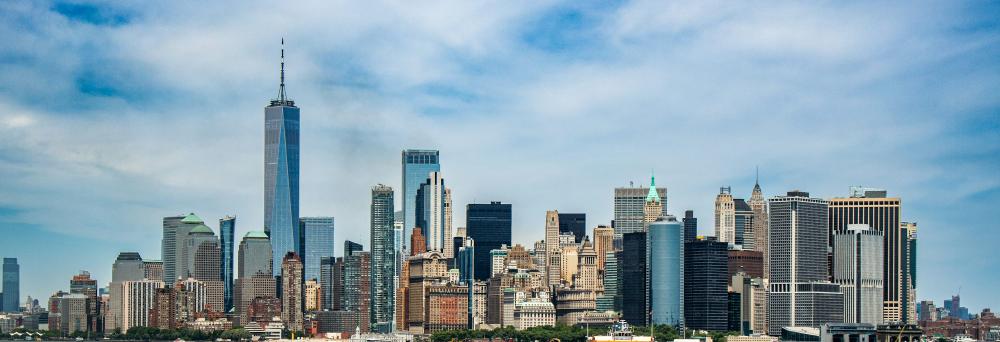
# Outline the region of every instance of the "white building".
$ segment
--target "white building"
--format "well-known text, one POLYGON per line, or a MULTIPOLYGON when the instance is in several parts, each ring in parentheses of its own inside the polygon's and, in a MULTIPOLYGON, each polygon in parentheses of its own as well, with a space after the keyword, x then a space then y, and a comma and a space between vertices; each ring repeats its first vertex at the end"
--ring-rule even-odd
POLYGON ((883 317, 883 291, 884 239, 878 231, 870 229, 867 224, 849 224, 845 232, 836 232, 833 237, 833 274, 834 282, 840 285, 840 289, 844 296, 844 322, 851 323, 881 324, 883 317))
POLYGON ((517 323, 516 325, 517 329, 522 330, 538 326, 555 326, 556 322, 556 311, 554 306, 551 302, 542 300, 530 300, 515 304, 514 319, 517 323))

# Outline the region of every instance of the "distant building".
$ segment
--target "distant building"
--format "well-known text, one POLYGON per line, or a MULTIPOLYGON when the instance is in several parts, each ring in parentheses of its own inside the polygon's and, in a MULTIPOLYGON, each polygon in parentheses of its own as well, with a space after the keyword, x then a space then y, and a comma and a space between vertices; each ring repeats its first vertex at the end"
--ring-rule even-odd
POLYGON ((605 267, 602 280, 603 284, 603 292, 596 300, 596 311, 620 311, 621 305, 621 300, 619 288, 620 280, 619 276, 620 270, 615 251, 609 251, 605 253, 605 267))
POLYGON ((313 279, 319 279, 320 275, 320 267, 321 259, 325 257, 334 257, 335 234, 334 217, 301 217, 299 220, 299 227, 301 237, 300 246, 302 261, 304 268, 304 279, 308 280, 313 279))
POLYGON ((466 236, 476 241, 475 256, 476 269, 475 279, 480 281, 488 279, 491 275, 490 259, 490 252, 495 249, 500 249, 502 245, 512 246, 511 222, 512 205, 495 201, 488 204, 468 204, 466 208, 466 236))
POLYGON ((686 271, 685 267, 687 258, 683 241, 683 228, 680 222, 671 214, 660 218, 648 225, 647 259, 648 267, 647 281, 649 288, 649 308, 651 312, 652 324, 666 324, 676 326, 684 326, 686 321, 685 316, 686 299, 684 295, 686 271))
POLYGON ((581 243, 586 235, 586 213, 559 213, 559 230, 560 234, 569 233, 574 235, 575 241, 577 244, 581 243))
POLYGON ((91 278, 90 273, 82 270, 81 273, 74 276, 70 281, 70 293, 82 295, 86 298, 85 323, 85 330, 80 331, 98 332, 100 328, 103 328, 103 322, 101 318, 100 311, 98 293, 97 281, 91 278))
POLYGON ((577 325, 587 312, 595 311, 596 307, 596 299, 595 292, 588 289, 566 288, 555 289, 555 298, 556 322, 570 326, 577 325))
POLYGON ((204 225, 204 221, 193 213, 185 215, 163 217, 162 222, 161 259, 163 263, 163 281, 168 284, 173 284, 173 282, 182 277, 186 278, 188 273, 187 270, 188 265, 186 255, 187 239, 190 231, 194 228, 200 225, 204 225))
POLYGON ((694 215, 693 210, 686 210, 685 215, 682 221, 684 228, 684 243, 690 242, 695 240, 697 236, 697 219, 694 215))
POLYGON ((717 196, 715 202, 715 235, 718 239, 718 241, 723 242, 737 244, 737 239, 735 217, 735 205, 733 197, 731 193, 731 187, 721 187, 720 192, 717 196))
POLYGON ((613 227, 615 231, 615 240, 620 242, 625 234, 635 232, 645 232, 645 223, 652 222, 656 218, 667 214, 667 189, 662 187, 655 187, 655 180, 651 178, 651 187, 623 187, 614 189, 614 222, 613 227), (652 208, 658 203, 660 209, 659 213, 649 213, 652 218, 647 218, 646 207, 647 200, 654 202, 652 208))
POLYGON ((514 315, 514 319, 517 323, 516 329, 523 330, 540 326, 556 326, 556 310, 552 302, 541 300, 527 300, 515 304, 514 315))
POLYGON ((149 326, 149 313, 153 306, 153 300, 157 289, 161 288, 165 285, 162 281, 139 280, 138 281, 130 280, 121 283, 122 291, 121 327, 121 331, 128 331, 129 328, 149 326))
POLYGON ((164 262, 160 260, 144 260, 144 274, 146 279, 153 280, 164 281, 164 262))
POLYGON ((754 242, 752 250, 758 251, 762 253, 763 261, 763 279, 769 279, 769 268, 768 263, 769 257, 768 253, 769 243, 768 215, 767 204, 759 185, 759 181, 756 181, 750 199, 748 203, 753 213, 753 220, 752 225, 754 233, 754 242))
POLYGON ((272 247, 273 262, 271 267, 274 276, 280 276, 282 259, 288 252, 294 252, 298 255, 302 255, 300 248, 299 211, 300 159, 300 109, 296 106, 294 101, 286 97, 284 83, 284 51, 282 47, 281 74, 278 97, 270 101, 265 109, 264 122, 265 129, 264 164, 264 232, 269 236, 272 247))
POLYGON ((593 240, 595 252, 597 255, 597 267, 600 272, 604 272, 605 268, 606 253, 615 251, 613 243, 614 239, 614 229, 609 226, 599 225, 593 229, 594 240, 593 240))
POLYGON ((453 330, 468 329, 469 310, 470 306, 468 302, 468 287, 448 284, 446 285, 431 285, 426 288, 426 314, 427 320, 424 327, 424 333, 431 333, 449 330, 453 330))
POLYGON ((302 281, 303 273, 303 267, 302 262, 298 255, 293 252, 288 252, 283 258, 281 271, 282 291, 281 297, 282 303, 282 319, 290 330, 299 331, 303 330, 303 314, 304 310, 303 295, 303 285, 302 281))
POLYGON ((767 318, 766 314, 767 306, 766 283, 761 277, 751 277, 744 272, 739 272, 731 277, 732 281, 730 287, 731 291, 740 294, 739 321, 739 331, 744 334, 767 334, 767 318))
MULTIPOLYGON (((404 243, 409 242, 414 228, 418 226, 416 222, 416 215, 417 207, 415 202, 417 197, 417 192, 421 185, 427 179, 431 172, 441 172, 440 166, 439 151, 435 150, 420 150, 408 149, 401 152, 402 174, 402 203, 404 234, 403 239, 404 243)), ((404 250, 410 251, 411 246, 404 245, 404 250)))
POLYGON ((359 249, 344 257, 344 290, 342 302, 344 310, 362 313, 362 320, 358 323, 363 331, 370 331, 371 325, 371 292, 372 288, 371 283, 371 253, 363 251, 359 249))
POLYGON ((684 305, 685 327, 713 331, 727 331, 727 285, 729 281, 727 262, 728 258, 727 243, 716 240, 712 237, 699 239, 685 244, 684 254, 685 258, 684 269, 684 305))
POLYGON ((394 224, 394 189, 388 186, 379 184, 371 188, 370 221, 370 243, 371 249, 370 272, 371 322, 374 331, 385 333, 391 332, 393 328, 396 288, 396 282, 398 259, 396 247, 394 224))
POLYGON ((730 277, 739 272, 745 272, 748 276, 756 278, 764 278, 764 264, 763 253, 759 251, 744 249, 730 249, 728 252, 728 273, 730 277))
POLYGON ((754 216, 752 209, 744 199, 737 199, 733 199, 734 207, 734 218, 735 240, 734 244, 738 245, 747 250, 754 250, 755 239, 753 222, 754 216))
POLYGON ((561 250, 559 242, 559 215, 558 211, 546 211, 545 234, 545 240, 544 263, 547 274, 547 287, 559 286, 562 273, 561 268, 562 264, 561 257, 561 250))
POLYGON ((868 228, 868 224, 849 224, 846 232, 838 232, 833 235, 833 281, 839 285, 844 297, 844 322, 849 323, 864 323, 873 325, 882 323, 883 265, 883 240, 881 234, 868 228))
MULTIPOLYGON (((820 326, 820 342, 842 342, 846 341, 859 342, 875 342, 879 341, 876 335, 876 327, 874 324, 862 323, 826 323, 820 326)), ((892 340, 898 342, 903 342, 898 340, 892 340)))
POLYGON ((319 282, 315 279, 305 280, 303 288, 304 298, 304 310, 307 312, 313 312, 321 310, 322 296, 322 291, 319 282))
POLYGON ((224 303, 223 312, 230 312, 233 308, 233 290, 235 275, 235 251, 236 243, 235 239, 236 223, 236 218, 233 216, 227 216, 219 220, 219 236, 221 252, 220 269, 220 278, 223 282, 224 286, 224 303))
POLYGON ((634 232, 624 234, 622 240, 622 251, 617 254, 618 265, 621 269, 619 279, 621 302, 622 319, 632 325, 646 326, 649 312, 647 284, 645 280, 647 276, 647 232, 634 232))
POLYGON ((239 271, 239 278, 235 281, 234 290, 234 307, 238 325, 246 326, 253 321, 248 311, 250 306, 255 298, 275 297, 277 284, 271 269, 272 250, 267 235, 260 231, 251 231, 246 234, 240 244, 238 257, 239 271))
POLYGON ((421 228, 427 244, 426 249, 446 253, 446 248, 451 242, 450 222, 446 222, 449 217, 446 212, 450 207, 448 192, 442 175, 438 170, 430 173, 417 191, 417 196, 415 203, 417 210, 415 214, 416 226, 421 228))
POLYGON ((140 281, 144 279, 145 275, 144 263, 139 253, 133 252, 121 252, 112 266, 112 278, 109 285, 110 293, 109 307, 106 313, 104 331, 109 332, 118 329, 121 331, 126 331, 125 321, 126 307, 125 295, 123 284, 127 281, 140 281))

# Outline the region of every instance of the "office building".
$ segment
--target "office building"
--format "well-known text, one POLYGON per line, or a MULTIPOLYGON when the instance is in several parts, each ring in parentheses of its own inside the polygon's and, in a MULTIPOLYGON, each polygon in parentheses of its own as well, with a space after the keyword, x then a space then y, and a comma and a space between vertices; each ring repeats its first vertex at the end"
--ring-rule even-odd
POLYGON ((614 229, 609 226, 599 225, 593 229, 594 243, 594 248, 597 255, 597 267, 599 271, 603 273, 605 269, 606 252, 614 252, 614 247, 613 243, 614 239, 614 229))
POLYGON ((728 259, 727 243, 716 240, 714 237, 698 239, 685 244, 684 280, 685 284, 684 293, 685 325, 690 328, 712 331, 727 331, 727 285, 730 280, 727 263, 728 259))
POLYGON ((188 263, 187 240, 191 231, 196 227, 204 225, 204 221, 193 213, 184 215, 164 217, 162 221, 163 234, 161 242, 161 259, 163 262, 163 282, 170 284, 179 279, 187 277, 189 264, 188 263))
MULTIPOLYGON (((556 322, 562 324, 569 326, 577 325, 587 312, 593 312, 596 308, 596 299, 595 292, 591 290, 565 287, 555 289, 555 295, 554 304, 556 311, 556 322)), ((515 305, 513 309, 516 309, 516 303, 524 300, 515 300, 515 305)))
POLYGON ((901 199, 897 197, 887 197, 886 190, 880 190, 857 187, 852 187, 850 196, 846 198, 834 198, 830 200, 829 209, 829 226, 828 233, 832 240, 833 235, 847 231, 849 224, 866 224, 874 231, 882 235, 884 244, 883 285, 883 321, 890 322, 900 321, 904 319, 904 308, 911 304, 902 302, 905 292, 909 291, 902 282, 904 261, 903 257, 905 246, 904 232, 900 224, 901 199))
POLYGON ((828 202, 818 198, 810 198, 808 192, 792 191, 785 196, 774 197, 769 200, 770 260, 770 289, 768 297, 768 326, 770 335, 780 335, 783 327, 807 327, 818 328, 822 323, 843 322, 843 296, 836 284, 828 282, 827 260, 828 232, 828 202))
POLYGON ((586 214, 582 213, 559 213, 559 230, 560 234, 564 234, 568 233, 573 235, 577 244, 581 243, 586 235, 586 214))
POLYGON ((392 332, 395 304, 396 282, 398 258, 395 250, 394 229, 394 192, 391 187, 380 184, 371 188, 370 229, 371 261, 371 287, 370 292, 371 296, 372 326, 374 331, 385 333, 392 332))
POLYGON ((83 296, 86 300, 84 314, 84 325, 82 331, 86 331, 95 332, 99 331, 99 326, 103 329, 103 322, 101 319, 98 303, 99 302, 97 281, 91 278, 90 272, 85 271, 81 271, 80 274, 73 276, 70 281, 70 294, 79 295, 83 296))
POLYGON ((454 236, 453 227, 453 213, 452 192, 450 188, 445 188, 445 191, 443 205, 443 229, 444 233, 443 244, 443 253, 447 258, 454 259, 455 254, 455 250, 453 250, 453 234, 454 236))
POLYGON ((304 297, 302 280, 303 274, 303 267, 302 262, 298 255, 293 252, 287 252, 282 261, 281 279, 282 283, 281 288, 281 297, 282 303, 281 318, 290 331, 301 331, 303 328, 304 297))
POLYGON ((769 279, 768 256, 769 233, 768 226, 768 216, 767 205, 759 185, 759 181, 755 181, 755 185, 748 203, 753 213, 753 220, 752 225, 754 233, 754 242, 752 250, 758 251, 762 253, 763 263, 763 279, 769 279))
POLYGON ((743 272, 738 272, 731 277, 730 288, 731 292, 738 293, 740 298, 739 317, 739 330, 743 335, 758 334, 767 334, 767 321, 766 312, 767 308, 766 295, 766 285, 763 279, 758 277, 751 277, 747 274, 743 272))
POLYGON ((17 258, 3 257, 2 274, 2 292, 3 294, 2 307, 0 307, 0 312, 10 312, 15 313, 20 312, 20 267, 17 258))
POLYGON ((649 309, 647 280, 647 232, 641 232, 625 233, 622 238, 622 249, 616 256, 619 268, 621 266, 619 288, 621 299, 621 305, 622 319, 633 325, 646 326, 647 322, 649 309))
POLYGON ((142 280, 129 280, 121 282, 121 322, 120 331, 126 331, 134 327, 142 327, 149 326, 149 312, 153 307, 156 290, 163 287, 164 283, 160 281, 142 280))
POLYGON ((695 240, 697 236, 697 219, 694 215, 693 210, 686 210, 685 215, 682 221, 684 229, 684 243, 690 242, 695 240))
MULTIPOLYGON (((447 261, 439 252, 431 251, 412 256, 408 261, 408 286, 407 291, 406 318, 407 322, 406 329, 414 333, 420 334, 425 332, 429 314, 426 299, 431 286, 447 280, 447 261)), ((414 236, 419 234, 414 230, 414 236)))
POLYGON ((845 323, 827 323, 820 326, 820 342, 865 342, 892 341, 901 342, 902 340, 893 339, 887 340, 878 340, 876 334, 876 325, 872 324, 862 324, 851 322, 845 323))
POLYGON ((278 97, 270 101, 269 105, 265 108, 264 199, 265 206, 264 229, 271 241, 273 258, 272 267, 275 276, 280 275, 282 259, 285 254, 292 251, 301 256, 299 221, 300 133, 300 110, 291 99, 286 97, 284 77, 284 50, 282 46, 281 73, 278 97))
POLYGON ((492 277, 507 272, 507 260, 509 252, 509 248, 504 244, 500 249, 495 249, 490 252, 490 277, 492 277))
POLYGON ((350 255, 345 255, 344 260, 344 290, 342 303, 343 310, 360 312, 362 315, 362 320, 359 325, 363 331, 370 331, 371 323, 372 319, 371 314, 371 293, 372 289, 371 280, 371 256, 370 252, 357 250, 352 251, 350 255))
POLYGON ((305 280, 318 279, 320 275, 320 263, 322 258, 327 257, 334 257, 335 238, 334 217, 301 217, 299 220, 299 227, 302 239, 300 247, 305 280))
POLYGON ((736 244, 735 203, 731 191, 731 187, 721 187, 720 192, 717 196, 715 202, 715 235, 718 239, 718 241, 723 242, 736 244))
POLYGON ((338 295, 335 307, 334 302, 335 291, 340 290, 342 293, 342 287, 334 287, 340 284, 342 277, 342 259, 338 263, 339 258, 331 257, 326 257, 321 259, 321 275, 319 280, 321 296, 322 297, 320 301, 322 310, 340 310, 338 295))
MULTIPOLYGON (((404 243, 409 242, 414 227, 419 226, 416 222, 416 213, 417 209, 416 204, 417 192, 421 186, 429 176, 431 172, 440 172, 439 150, 403 150, 401 159, 402 165, 402 193, 403 198, 402 203, 404 234, 403 239, 404 243)), ((404 246, 404 250, 409 251, 411 246, 404 246)))
POLYGON ((239 276, 234 285, 234 308, 239 324, 244 326, 251 322, 248 310, 254 298, 275 298, 277 284, 271 268, 273 264, 271 255, 272 249, 270 245, 268 236, 263 231, 251 231, 246 234, 240 244, 238 258, 239 276))
POLYGON ((753 226, 753 218, 754 218, 752 209, 744 199, 733 199, 734 209, 734 218, 735 240, 734 244, 740 246, 744 249, 753 250, 755 240, 753 226))
POLYGON ((483 281, 489 278, 491 272, 490 261, 490 251, 500 249, 502 245, 512 246, 511 218, 512 212, 512 204, 506 204, 496 201, 487 204, 468 204, 466 212, 466 236, 474 240, 476 245, 474 258, 475 266, 475 279, 483 281))
POLYGON ((620 271, 615 251, 609 251, 605 253, 605 261, 602 281, 603 283, 603 293, 596 298, 596 310, 600 312, 611 311, 620 311, 620 306, 619 286, 620 282, 619 273, 620 271))
POLYGON ((415 201, 415 205, 417 209, 415 216, 417 226, 421 228, 427 244, 427 250, 445 252, 446 241, 450 244, 450 233, 445 230, 451 225, 446 223, 446 217, 445 212, 447 205, 447 194, 444 180, 440 172, 435 171, 430 173, 428 177, 417 191, 417 197, 415 201))
POLYGON ((144 279, 145 275, 144 264, 139 253, 133 252, 122 252, 117 256, 116 260, 112 266, 112 277, 109 287, 110 292, 109 299, 109 306, 105 318, 105 331, 112 331, 119 329, 126 331, 124 318, 125 312, 124 292, 123 284, 127 281, 140 281, 144 279))
MULTIPOLYGON (((192 277, 199 280, 206 281, 221 281, 221 251, 218 239, 210 228, 202 224, 194 227, 188 234, 185 244, 183 258, 186 265, 178 276, 185 278, 192 277)), ((221 309, 220 306, 215 309, 221 309)))
POLYGON ((682 224, 673 215, 667 215, 659 218, 648 225, 647 241, 647 252, 648 274, 647 278, 652 324, 666 324, 679 327, 685 325, 685 300, 684 289, 686 257, 682 224))
POLYGON ((224 312, 228 312, 232 310, 233 306, 233 290, 235 275, 235 267, 234 269, 236 241, 235 242, 236 218, 233 216, 227 216, 219 220, 219 236, 221 251, 220 275, 224 285, 224 312))
POLYGON ((874 325, 882 323, 883 263, 883 242, 881 234, 871 229, 865 224, 849 224, 847 231, 835 233, 833 237, 833 281, 839 285, 844 297, 844 323, 865 323, 874 325))
POLYGON ((728 252, 728 274, 730 277, 739 272, 745 272, 749 277, 756 278, 763 278, 764 274, 763 269, 764 262, 763 257, 763 253, 755 250, 737 249, 730 249, 728 252))
POLYGON ((559 240, 559 223, 558 219, 559 215, 558 211, 546 211, 545 236, 545 246, 544 257, 547 276, 547 287, 551 287, 560 285, 561 273, 561 250, 559 240))
POLYGON ((426 288, 426 315, 427 319, 423 328, 424 333, 432 333, 450 330, 468 329, 468 323, 470 303, 468 301, 468 296, 469 290, 467 286, 458 286, 451 284, 444 284, 440 285, 431 285, 426 288))
POLYGON ((85 333, 90 331, 88 323, 91 317, 88 314, 90 300, 85 294, 64 294, 59 297, 59 324, 56 328, 50 325, 50 330, 58 329, 64 336, 69 336, 74 333, 81 332, 85 333))
POLYGON ((902 285, 903 289, 901 302, 903 303, 904 308, 902 312, 903 316, 901 321, 908 324, 917 324, 917 318, 916 292, 917 284, 917 223, 913 222, 901 222, 901 231, 903 243, 903 247, 901 251, 902 257, 902 285))
POLYGON ((662 187, 655 187, 655 179, 651 178, 651 186, 647 188, 643 187, 623 187, 614 189, 614 218, 613 227, 615 231, 615 241, 621 241, 624 233, 639 232, 645 231, 645 224, 667 214, 667 189, 662 187), (651 202, 649 209, 660 207, 659 213, 650 212, 647 216, 647 201, 651 202))

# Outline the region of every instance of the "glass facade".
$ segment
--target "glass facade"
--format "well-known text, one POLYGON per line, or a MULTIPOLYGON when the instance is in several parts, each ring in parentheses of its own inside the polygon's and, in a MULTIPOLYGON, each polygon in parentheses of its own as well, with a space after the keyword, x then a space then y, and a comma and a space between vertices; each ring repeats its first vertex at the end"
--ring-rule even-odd
POLYGON ((512 246, 511 223, 512 205, 499 202, 492 202, 488 204, 468 204, 466 216, 466 235, 475 241, 474 272, 476 280, 488 280, 491 272, 491 263, 490 250, 500 249, 502 245, 512 246))
POLYGON ((235 229, 236 218, 228 216, 220 220, 220 232, 221 256, 220 275, 224 285, 224 304, 225 312, 229 312, 233 307, 234 262, 234 250, 235 229))
POLYGON ((727 297, 729 278, 728 264, 729 258, 728 243, 718 241, 712 236, 711 238, 697 240, 684 244, 684 281, 685 285, 684 300, 685 326, 689 328, 700 329, 712 331, 727 331, 727 297))
MULTIPOLYGON (((649 298, 652 323, 657 324, 666 324, 676 326, 684 325, 683 278, 684 255, 683 250, 683 229, 681 223, 673 216, 668 215, 648 224, 648 283, 650 294, 649 298)), ((723 277, 727 268, 722 267, 723 277)), ((723 288, 727 282, 722 280, 723 288)), ((722 261, 726 261, 725 252, 722 261)))
MULTIPOLYGON (((272 255, 283 256, 288 252, 295 252, 301 256, 299 229, 299 175, 300 153, 299 144, 300 110, 289 101, 272 101, 271 105, 265 108, 265 210, 264 229, 270 238, 272 246, 272 255)), ((280 274, 281 257, 274 257, 272 263, 272 269, 275 276, 280 274)))
POLYGON ((623 233, 622 240, 622 249, 616 257, 618 264, 621 268, 619 282, 619 289, 621 296, 621 307, 622 319, 632 325, 645 326, 648 318, 648 304, 646 275, 647 269, 646 232, 623 233), (628 279, 634 281, 624 281, 628 279))
POLYGON ((1 312, 19 312, 20 302, 19 304, 20 294, 19 265, 16 258, 3 258, 2 273, 2 289, 3 297, 1 312))
POLYGON ((567 233, 571 233, 574 235, 576 244, 581 243, 586 235, 586 214, 582 213, 559 213, 559 234, 567 233))
POLYGON ((382 332, 390 332, 394 321, 396 260, 394 218, 394 192, 391 187, 380 184, 372 188, 371 195, 370 223, 371 227, 371 266, 372 326, 375 331, 382 332))
POLYGON ((415 213, 417 209, 415 201, 418 190, 421 184, 425 182, 431 172, 440 171, 439 151, 435 150, 403 150, 402 155, 402 192, 403 220, 404 234, 402 244, 405 250, 409 250, 408 245, 412 230, 416 225, 415 213))
POLYGON ((300 248, 303 252, 304 275, 306 280, 320 279, 320 265, 322 257, 333 257, 335 243, 334 234, 335 230, 333 217, 303 217, 299 219, 302 239, 300 248))
POLYGON ((247 233, 240 244, 239 249, 238 261, 239 265, 239 278, 246 278, 259 274, 257 273, 272 274, 272 249, 268 237, 260 231, 252 231, 247 233))

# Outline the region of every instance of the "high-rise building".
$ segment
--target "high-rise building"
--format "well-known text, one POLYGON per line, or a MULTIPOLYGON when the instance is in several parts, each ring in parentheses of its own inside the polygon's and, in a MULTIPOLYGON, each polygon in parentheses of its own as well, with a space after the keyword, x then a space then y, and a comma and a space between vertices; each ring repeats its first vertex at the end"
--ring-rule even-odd
POLYGON ((302 281, 303 273, 303 265, 298 255, 293 252, 287 252, 283 259, 281 272, 282 290, 281 296, 282 304, 281 317, 287 328, 293 331, 301 331, 303 328, 303 314, 304 310, 303 295, 303 285, 302 281))
POLYGON ((883 277, 884 281, 883 298, 883 320, 887 322, 901 321, 904 317, 904 308, 910 305, 902 303, 905 290, 902 282, 904 260, 905 236, 900 224, 901 199, 886 197, 886 190, 881 190, 853 187, 851 195, 846 198, 834 198, 830 200, 828 217, 829 221, 828 234, 831 240, 834 234, 847 231, 847 224, 868 224, 871 230, 878 232, 883 237, 884 245, 884 252, 883 277))
POLYGON ((471 238, 463 238, 463 245, 457 251, 458 266, 460 273, 460 283, 465 285, 468 290, 467 298, 468 308, 468 316, 466 329, 474 329, 476 320, 476 298, 475 266, 475 241, 471 238))
MULTIPOLYGON (((402 202, 404 234, 404 243, 408 243, 414 227, 418 226, 416 219, 416 213, 417 209, 416 204, 417 192, 421 186, 429 176, 431 172, 440 172, 439 150, 413 150, 411 149, 402 151, 402 194, 403 198, 402 202)), ((404 250, 409 251, 411 246, 404 246, 404 250)))
POLYGON ((156 290, 163 287, 164 283, 160 281, 142 280, 129 280, 121 282, 121 322, 120 331, 127 331, 131 328, 149 326, 149 312, 153 307, 156 290))
POLYGON ((735 204, 731 191, 731 187, 721 187, 720 192, 717 196, 715 202, 715 235, 719 241, 729 243, 736 243, 735 204))
POLYGON ((651 312, 651 323, 656 324, 667 324, 675 326, 683 326, 685 322, 684 310, 686 305, 684 296, 685 258, 683 228, 681 223, 673 216, 669 215, 659 218, 648 225, 647 241, 647 249, 648 275, 646 279, 649 293, 649 308, 651 312))
POLYGON ((904 307, 902 321, 908 324, 917 324, 916 288, 917 284, 916 280, 917 270, 917 223, 913 222, 901 222, 901 227, 904 243, 904 247, 901 252, 902 256, 902 282, 903 292, 901 301, 904 307))
POLYGON ((273 258, 272 269, 275 276, 280 275, 282 258, 288 251, 301 255, 299 229, 300 122, 300 110, 293 101, 286 96, 284 70, 284 49, 282 45, 281 58, 281 68, 279 90, 277 98, 273 99, 265 109, 265 135, 264 172, 265 176, 264 193, 264 230, 271 240, 273 258))
POLYGON ((193 213, 184 215, 164 217, 162 221, 163 229, 163 233, 161 245, 161 258, 163 262, 163 279, 165 283, 171 284, 181 278, 186 278, 188 273, 187 246, 187 239, 191 230, 198 226, 204 225, 204 221, 193 213))
POLYGON ((450 234, 446 233, 446 228, 451 225, 445 223, 446 217, 445 212, 447 200, 447 191, 444 180, 440 172, 435 171, 430 173, 428 177, 418 190, 415 205, 418 209, 415 214, 415 219, 417 226, 421 228, 427 244, 427 250, 438 251, 444 253, 446 242, 450 243, 450 234))
POLYGON ((559 230, 560 234, 570 233, 574 235, 576 243, 581 243, 586 235, 586 213, 559 213, 559 230))
POLYGON ((391 187, 380 184, 372 188, 371 195, 370 223, 371 267, 371 321, 374 332, 388 332, 392 331, 394 316, 396 287, 395 283, 397 260, 394 237, 394 192, 391 187))
POLYGON ((144 279, 145 275, 144 263, 139 253, 133 252, 123 252, 118 255, 112 267, 112 279, 109 285, 110 292, 109 297, 109 306, 105 318, 105 331, 108 332, 118 329, 122 331, 126 331, 124 319, 125 310, 124 291, 123 284, 127 281, 140 281, 144 279))
POLYGON ((684 228, 684 239, 685 243, 690 242, 695 240, 697 236, 697 219, 694 215, 693 210, 686 210, 685 215, 682 221, 684 228))
POLYGON ((91 278, 90 272, 85 271, 81 271, 80 274, 73 276, 70 282, 70 293, 81 295, 86 299, 84 315, 85 315, 84 326, 81 331, 85 331, 98 332, 98 326, 101 322, 100 319, 98 301, 98 290, 97 281, 91 278))
POLYGON ((545 236, 545 264, 547 275, 547 287, 552 287, 560 284, 561 274, 561 250, 559 242, 559 230, 558 211, 546 211, 545 236))
POLYGON ((713 331, 727 331, 727 286, 729 279, 727 263, 728 259, 727 243, 716 240, 715 237, 697 239, 685 244, 684 252, 685 260, 684 267, 685 271, 684 276, 684 307, 685 325, 690 328, 713 331))
POLYGON ((164 281, 164 262, 161 260, 143 260, 144 268, 144 274, 145 278, 151 280, 164 281))
POLYGON ((753 249, 762 253, 763 259, 763 279, 769 279, 768 254, 769 235, 768 224, 768 215, 767 204, 764 198, 758 181, 756 181, 748 204, 750 205, 754 218, 752 223, 754 234, 754 240, 753 249))
POLYGON ((645 326, 648 318, 649 308, 647 274, 647 232, 624 233, 622 240, 622 249, 616 257, 618 264, 621 268, 619 280, 619 288, 621 299, 621 307, 622 319, 632 325, 645 326))
POLYGON ((763 266, 764 262, 762 253, 758 251, 734 248, 728 251, 728 276, 732 277, 734 275, 739 272, 745 272, 749 278, 763 278, 763 266))
POLYGON ((2 274, 2 290, 3 295, 2 308, 0 308, 0 312, 20 312, 20 269, 17 258, 3 257, 2 274))
MULTIPOLYGON (((75 294, 64 294, 58 297, 59 317, 59 324, 55 326, 50 325, 50 330, 58 330, 65 336, 78 332, 89 332, 88 321, 90 317, 88 314, 88 306, 91 300, 85 295, 77 293, 75 294)), ((50 315, 55 314, 50 312, 50 315)))
POLYGON ((362 320, 358 323, 362 331, 370 331, 372 317, 371 316, 371 253, 355 249, 350 255, 345 255, 344 260, 344 282, 343 309, 349 311, 355 311, 361 313, 362 320))
POLYGON ((271 261, 272 257, 270 244, 268 236, 261 231, 251 231, 246 233, 242 241, 239 246, 238 262, 239 266, 239 278, 250 277, 261 273, 272 274, 272 263, 271 261))
POLYGON ((855 323, 881 324, 883 320, 882 310, 883 276, 883 243, 882 236, 877 232, 869 229, 867 224, 849 224, 846 232, 838 232, 833 235, 833 281, 839 285, 844 297, 844 323, 855 323))
POLYGON ((245 235, 239 246, 238 262, 239 268, 239 278, 235 281, 234 290, 234 308, 238 318, 238 324, 245 325, 251 322, 248 310, 254 298, 276 298, 276 282, 272 270, 272 249, 267 235, 261 231, 251 231, 245 235))
POLYGON ((619 269, 618 262, 616 258, 616 253, 612 250, 605 252, 603 278, 603 294, 597 297, 596 302, 596 310, 600 312, 611 311, 620 311, 620 306, 619 283, 619 269))
POLYGON ((339 285, 342 275, 342 259, 331 257, 325 257, 321 259, 321 274, 319 282, 321 287, 321 309, 326 310, 340 310, 339 301, 339 296, 336 307, 334 302, 335 291, 342 291, 342 287, 335 287, 335 285, 339 285), (336 261, 340 259, 341 263, 336 261))
POLYGON ((301 231, 302 242, 301 240, 302 261, 304 266, 304 276, 306 280, 314 279, 318 279, 320 275, 320 262, 323 257, 335 257, 334 248, 335 244, 334 231, 334 217, 301 217, 299 220, 299 227, 301 231))
MULTIPOLYGON (((189 232, 186 241, 185 252, 183 256, 187 265, 184 269, 185 273, 177 274, 185 278, 192 277, 198 280, 207 281, 221 281, 221 253, 218 239, 210 228, 202 224, 195 227, 189 232)), ((217 307, 216 310, 221 310, 221 307, 217 307)))
POLYGON ((603 273, 605 269, 606 253, 614 251, 613 241, 614 239, 614 230, 610 226, 600 225, 593 229, 594 243, 594 248, 597 255, 597 267, 599 272, 603 273))
POLYGON ((221 271, 220 275, 224 285, 224 312, 229 312, 233 307, 233 289, 235 274, 234 262, 235 260, 235 248, 236 244, 235 240, 236 220, 235 216, 227 216, 219 220, 219 235, 221 250, 221 263, 220 267, 221 271))
POLYGON ((314 312, 322 310, 322 291, 318 279, 309 279, 311 280, 306 280, 303 286, 304 300, 304 310, 308 312, 314 312))
POLYGON ((754 217, 752 209, 744 199, 733 199, 734 207, 734 225, 736 234, 735 237, 735 244, 742 246, 742 248, 749 250, 753 250, 754 248, 755 239, 753 227, 753 221, 754 217))
POLYGON ((486 204, 468 204, 466 212, 466 235, 475 241, 476 246, 473 259, 476 264, 474 270, 476 280, 485 280, 489 278, 491 273, 490 260, 490 251, 501 248, 505 244, 511 247, 512 237, 511 226, 512 204, 506 204, 496 201, 486 204))
POLYGON ((445 188, 445 192, 443 204, 443 229, 444 233, 443 246, 443 253, 448 258, 454 259, 455 256, 453 248, 453 215, 452 192, 450 188, 445 188))
POLYGON ((731 290, 739 295, 740 299, 739 318, 739 330, 743 335, 758 334, 766 334, 767 330, 766 326, 767 322, 766 317, 766 286, 764 280, 758 277, 751 277, 747 274, 743 272, 738 272, 731 277, 731 290))
POLYGON ((827 261, 828 235, 828 202, 818 198, 810 198, 808 192, 792 191, 785 196, 774 197, 769 200, 770 265, 771 277, 769 286, 768 303, 769 335, 778 336, 784 327, 819 327, 822 323, 843 322, 843 297, 837 285, 828 281, 827 261))
POLYGON ((615 241, 621 241, 623 234, 644 231, 644 225, 661 216, 667 215, 667 189, 662 187, 655 187, 655 181, 651 177, 651 186, 647 188, 643 187, 623 187, 614 189, 614 216, 613 227, 615 231, 615 241), (661 208, 659 213, 651 212, 647 213, 647 209, 653 209, 657 207, 661 208), (649 208, 647 208, 647 202, 651 202, 649 208))

